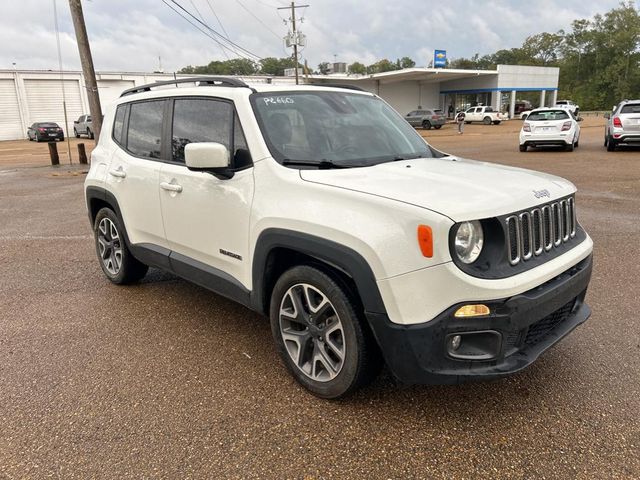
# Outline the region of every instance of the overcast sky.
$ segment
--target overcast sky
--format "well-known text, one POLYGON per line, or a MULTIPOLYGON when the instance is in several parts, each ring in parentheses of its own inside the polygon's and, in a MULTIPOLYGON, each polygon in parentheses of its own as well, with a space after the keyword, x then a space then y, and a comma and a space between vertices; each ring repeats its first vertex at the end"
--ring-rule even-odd
MULTIPOLYGON (((437 0, 305 0, 311 7, 297 11, 304 18, 300 28, 306 35, 308 44, 301 55, 314 69, 320 61, 333 61, 335 54, 338 61, 371 63, 380 58, 412 57, 419 66, 426 66, 433 55, 433 49, 446 49, 450 59, 519 46, 529 34, 568 28, 574 19, 591 17, 618 5, 618 0, 437 0)), ((205 64, 212 60, 226 58, 220 47, 181 18, 160 0, 83 0, 84 11, 96 69, 103 71, 149 71, 157 69, 159 55, 165 71, 174 71, 186 65, 205 64)), ((290 15, 274 7, 286 5, 285 0, 177 0, 197 17, 199 11, 207 24, 221 33, 222 28, 214 16, 215 12, 232 41, 260 57, 273 56, 281 57, 289 54, 281 40, 288 28, 282 20, 290 15)), ((0 19, 0 69, 11 68, 14 61, 18 69, 56 69, 58 64, 54 26, 53 0, 2 0, 2 15, 0 19)), ((80 64, 67 0, 57 0, 64 69, 80 69, 80 64)))

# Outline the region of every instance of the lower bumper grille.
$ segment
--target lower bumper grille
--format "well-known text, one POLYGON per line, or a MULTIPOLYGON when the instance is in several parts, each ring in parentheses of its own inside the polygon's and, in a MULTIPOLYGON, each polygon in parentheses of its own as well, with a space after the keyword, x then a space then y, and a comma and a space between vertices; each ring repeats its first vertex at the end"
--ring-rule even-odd
POLYGON ((531 324, 529 328, 524 341, 525 345, 531 346, 536 344, 542 340, 557 327, 565 321, 570 315, 576 303, 576 299, 574 299, 569 302, 554 312, 535 323, 531 324))

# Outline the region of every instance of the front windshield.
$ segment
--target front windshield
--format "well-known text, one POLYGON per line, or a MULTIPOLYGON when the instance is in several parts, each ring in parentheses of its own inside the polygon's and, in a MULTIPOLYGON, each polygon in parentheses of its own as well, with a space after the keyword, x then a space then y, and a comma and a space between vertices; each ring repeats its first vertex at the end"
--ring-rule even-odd
POLYGON ((254 94, 252 100, 262 132, 273 156, 278 162, 291 163, 298 161, 313 163, 324 162, 346 167, 372 165, 383 162, 409 158, 432 157, 432 152, 425 142, 408 123, 384 102, 374 96, 345 92, 318 91, 314 92, 285 92, 254 94))
POLYGON ((528 121, 546 121, 561 120, 565 120, 570 118, 566 111, 562 110, 546 110, 544 111, 535 111, 530 114, 527 118, 528 121))

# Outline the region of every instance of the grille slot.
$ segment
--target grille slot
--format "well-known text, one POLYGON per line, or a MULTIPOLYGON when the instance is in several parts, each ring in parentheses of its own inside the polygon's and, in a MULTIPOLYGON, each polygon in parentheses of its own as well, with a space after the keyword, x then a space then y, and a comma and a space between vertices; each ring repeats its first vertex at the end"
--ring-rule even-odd
POLYGON ((576 234, 576 223, 575 202, 574 198, 568 198, 510 216, 505 219, 507 239, 507 255, 512 266, 525 261, 558 247, 574 238, 576 234))

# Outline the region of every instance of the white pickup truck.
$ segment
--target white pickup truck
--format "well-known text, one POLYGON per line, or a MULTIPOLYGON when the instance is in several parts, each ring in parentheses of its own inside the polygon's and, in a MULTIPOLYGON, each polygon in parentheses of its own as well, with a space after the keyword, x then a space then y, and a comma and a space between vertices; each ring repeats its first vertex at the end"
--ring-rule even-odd
POLYGON ((465 113, 465 123, 477 122, 481 122, 487 125, 493 124, 496 125, 500 124, 505 119, 501 113, 494 111, 492 107, 488 106, 476 106, 468 109, 465 113))

